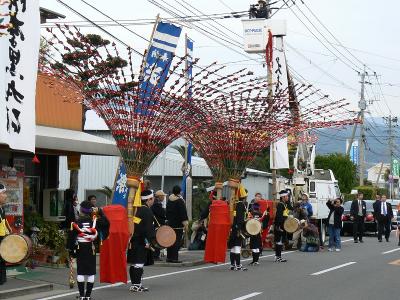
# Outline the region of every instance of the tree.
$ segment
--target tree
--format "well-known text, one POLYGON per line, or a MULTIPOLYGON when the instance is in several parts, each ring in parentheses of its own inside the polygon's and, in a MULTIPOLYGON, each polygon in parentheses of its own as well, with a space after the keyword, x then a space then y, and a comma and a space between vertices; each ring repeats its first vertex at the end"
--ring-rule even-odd
POLYGON ((334 154, 322 155, 317 155, 315 161, 315 167, 318 169, 330 169, 334 172, 335 177, 338 181, 340 189, 344 193, 349 193, 356 183, 356 167, 351 161, 348 157, 343 154, 339 153, 332 153, 334 154))

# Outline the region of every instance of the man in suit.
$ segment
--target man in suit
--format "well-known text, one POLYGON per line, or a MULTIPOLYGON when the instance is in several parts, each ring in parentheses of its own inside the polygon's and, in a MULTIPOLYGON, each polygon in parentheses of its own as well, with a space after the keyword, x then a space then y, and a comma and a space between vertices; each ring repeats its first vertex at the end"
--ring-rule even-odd
POLYGON ((351 207, 350 210, 351 219, 353 220, 353 232, 354 242, 358 244, 358 239, 362 244, 364 240, 362 240, 364 232, 364 221, 366 214, 366 203, 363 199, 363 194, 362 192, 358 192, 357 197, 357 199, 352 201, 351 207))
POLYGON ((386 202, 386 195, 382 195, 381 198, 380 204, 374 206, 375 214, 377 216, 378 224, 378 241, 382 243, 382 235, 384 231, 386 241, 389 242, 389 238, 391 230, 391 221, 393 217, 393 213, 391 204, 386 202))
MULTIPOLYGON (((377 230, 379 226, 378 223, 376 212, 381 203, 381 196, 378 194, 376 194, 376 200, 373 205, 373 211, 374 221, 376 225, 376 230, 377 230)), ((375 232, 376 234, 376 231, 375 232)))

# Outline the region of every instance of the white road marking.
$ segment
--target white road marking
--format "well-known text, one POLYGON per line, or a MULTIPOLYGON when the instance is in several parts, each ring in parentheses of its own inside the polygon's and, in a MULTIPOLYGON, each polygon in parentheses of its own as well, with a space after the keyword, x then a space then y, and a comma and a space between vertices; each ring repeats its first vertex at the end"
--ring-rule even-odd
MULTIPOLYGON (((164 277, 174 275, 201 270, 214 268, 222 266, 230 265, 230 262, 221 264, 214 265, 210 265, 202 267, 195 268, 167 273, 144 277, 143 280, 147 280, 151 279, 164 277)), ((75 292, 70 292, 39 299, 40 300, 48 300, 60 298, 67 296, 74 295, 78 294, 78 291, 73 291, 75 292)), ((110 284, 93 288, 93 290, 99 290, 107 288, 116 287, 123 285, 125 285, 125 283, 117 283, 113 284, 110 284)), ((275 254, 271 254, 269 255, 261 256, 260 259, 275 256, 275 254)), ((297 251, 287 251, 282 253, 283 254, 287 254, 292 253, 297 251)), ((253 259, 251 258, 247 259, 243 259, 240 261, 249 261, 253 259)), ((129 285, 130 281, 128 281, 129 285)))
POLYGON ((341 243, 345 243, 351 241, 353 241, 353 239, 349 239, 341 241, 341 243))
POLYGON ((393 249, 385 252, 382 252, 382 254, 386 254, 398 251, 400 251, 400 248, 395 248, 397 249, 393 249))
POLYGON ((256 292, 246 295, 236 298, 232 299, 235 300, 243 300, 251 298, 256 296, 262 294, 262 292, 256 292))
POLYGON ((323 274, 334 270, 348 266, 357 263, 355 262, 350 262, 340 265, 327 269, 311 274, 313 276, 315 276, 323 274))

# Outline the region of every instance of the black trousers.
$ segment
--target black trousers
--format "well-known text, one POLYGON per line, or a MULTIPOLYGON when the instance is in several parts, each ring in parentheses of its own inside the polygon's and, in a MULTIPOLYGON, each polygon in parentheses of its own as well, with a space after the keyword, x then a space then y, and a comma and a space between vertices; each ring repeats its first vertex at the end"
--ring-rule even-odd
POLYGON ((176 261, 178 260, 178 253, 182 243, 183 229, 174 229, 174 230, 176 234, 176 239, 175 243, 171 247, 167 248, 167 260, 171 260, 176 261))
POLYGON ((364 233, 364 216, 356 216, 353 222, 353 234, 354 240, 360 239, 359 240, 361 241, 363 237, 364 233))
POLYGON ((390 234, 391 230, 391 225, 390 220, 387 216, 383 216, 379 219, 378 226, 378 240, 382 240, 382 236, 383 234, 385 235, 385 239, 389 239, 390 234))
MULTIPOLYGON (((1 258, 1 255, 0 257, 0 284, 2 284, 6 282, 6 265, 5 261, 1 258)), ((3 237, 0 237, 0 244, 3 239, 3 237)))

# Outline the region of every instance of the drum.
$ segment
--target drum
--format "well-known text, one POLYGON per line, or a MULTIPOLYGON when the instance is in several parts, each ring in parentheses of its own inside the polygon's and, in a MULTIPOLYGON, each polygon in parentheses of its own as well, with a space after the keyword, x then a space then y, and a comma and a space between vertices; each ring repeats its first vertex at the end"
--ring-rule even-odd
POLYGON ((161 249, 170 247, 175 243, 176 239, 176 234, 172 227, 165 225, 161 225, 156 231, 156 243, 154 246, 161 249))
POLYGON ((4 238, 0 245, 0 255, 6 262, 15 264, 21 262, 25 260, 30 256, 32 249, 32 243, 29 237, 21 234, 10 234, 4 238))
POLYGON ((255 219, 250 219, 246 221, 245 226, 246 232, 250 235, 256 235, 260 233, 262 229, 262 227, 261 222, 255 219))
POLYGON ((288 216, 284 223, 284 227, 285 231, 289 233, 293 233, 299 229, 300 227, 300 221, 294 217, 288 216))

